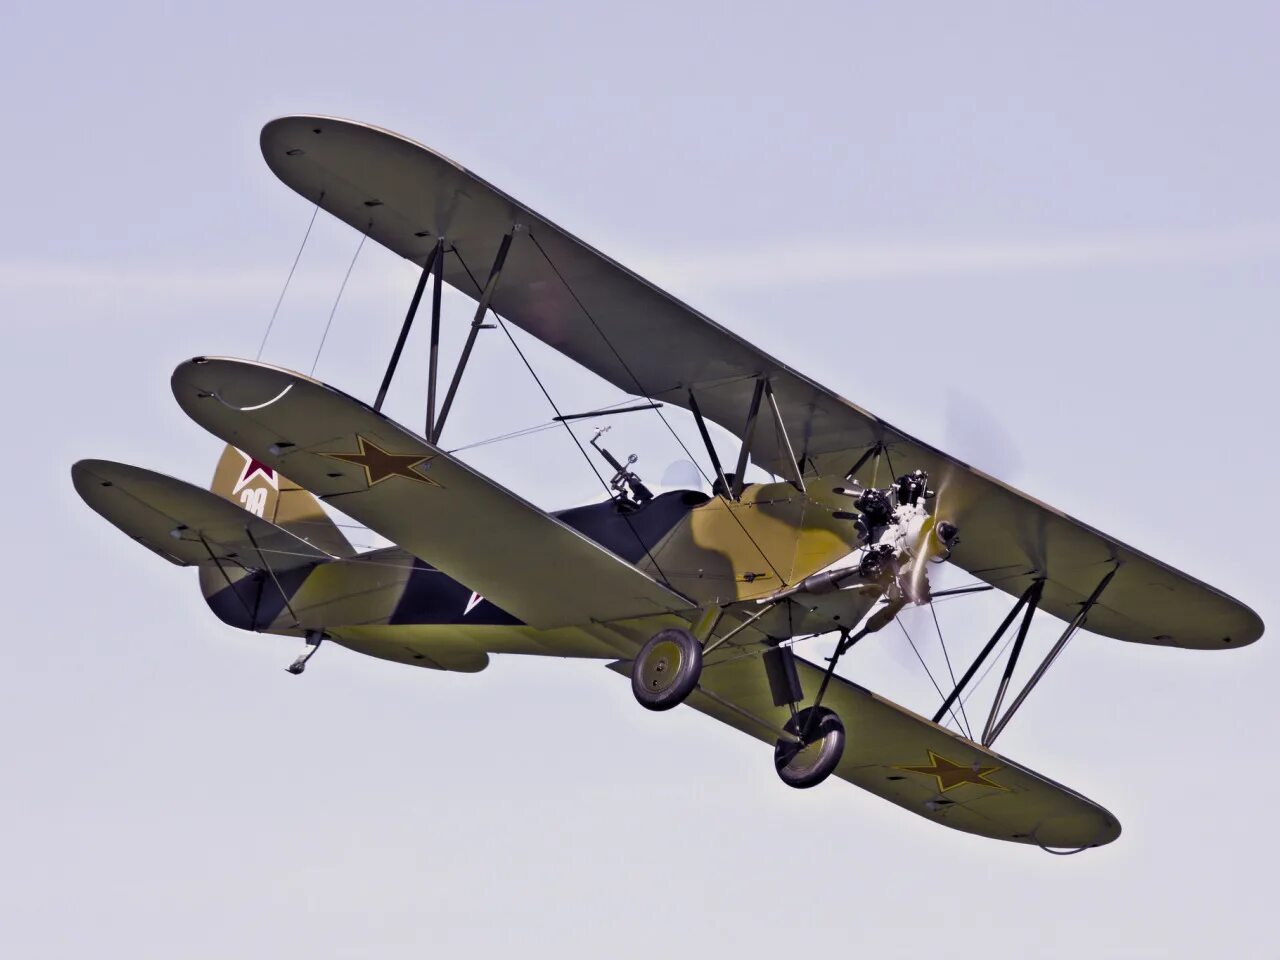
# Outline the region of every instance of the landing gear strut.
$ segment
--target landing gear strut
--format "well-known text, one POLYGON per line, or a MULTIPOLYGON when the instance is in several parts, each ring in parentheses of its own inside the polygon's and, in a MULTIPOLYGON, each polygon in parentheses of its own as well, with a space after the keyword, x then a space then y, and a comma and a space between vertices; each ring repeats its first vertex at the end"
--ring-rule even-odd
POLYGON ((689 631, 681 628, 668 628, 658 632, 641 648, 632 665, 632 690, 639 703, 648 709, 656 711, 668 710, 683 702, 696 687, 701 674, 703 647, 689 631))
POLYGON ((776 646, 766 652, 762 658, 774 706, 789 708, 791 715, 776 742, 774 758, 776 772, 786 785, 801 789, 810 788, 824 781, 837 767, 845 747, 845 730, 839 716, 821 703, 831 673, 846 645, 852 646, 845 632, 831 659, 832 665, 820 688, 812 706, 797 711, 797 706, 804 698, 793 650, 789 647, 776 646))
POLYGON ((286 668, 289 673, 295 675, 300 675, 304 672, 307 662, 317 651, 325 636, 324 632, 312 630, 306 633, 305 637, 307 646, 303 653, 297 657, 291 665, 286 668))
POLYGON ((789 648, 777 648, 766 655, 765 662, 776 706, 790 706, 792 715, 783 728, 785 736, 777 740, 775 748, 775 767, 784 784, 801 789, 816 786, 833 773, 841 759, 846 739, 843 723, 834 711, 821 704, 840 658, 863 637, 882 628, 896 616, 904 603, 899 600, 889 604, 870 618, 864 628, 855 634, 843 631, 833 653, 812 706, 798 711, 795 705, 803 698, 794 668, 780 670, 780 664, 787 664, 794 656, 789 648), (770 654, 780 663, 770 663, 770 654))

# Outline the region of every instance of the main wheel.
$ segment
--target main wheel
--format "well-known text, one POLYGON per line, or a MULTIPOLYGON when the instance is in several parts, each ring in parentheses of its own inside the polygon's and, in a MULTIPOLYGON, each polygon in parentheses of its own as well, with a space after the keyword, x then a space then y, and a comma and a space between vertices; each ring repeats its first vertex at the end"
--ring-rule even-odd
POLYGON ((668 628, 658 632, 641 649, 633 663, 632 674, 632 687, 634 695, 641 705, 651 710, 660 711, 667 710, 683 702, 697 685, 702 667, 702 647, 689 631, 679 628, 668 628))
MULTIPOLYGON (((845 730, 839 717, 834 711, 819 706, 817 717, 808 733, 807 742, 803 744, 789 738, 778 740, 775 749, 775 767, 781 779, 790 786, 800 789, 812 787, 822 782, 834 771, 842 755, 845 743, 845 730)), ((800 737, 808 724, 811 707, 800 711, 785 724, 784 731, 796 737, 800 737)))

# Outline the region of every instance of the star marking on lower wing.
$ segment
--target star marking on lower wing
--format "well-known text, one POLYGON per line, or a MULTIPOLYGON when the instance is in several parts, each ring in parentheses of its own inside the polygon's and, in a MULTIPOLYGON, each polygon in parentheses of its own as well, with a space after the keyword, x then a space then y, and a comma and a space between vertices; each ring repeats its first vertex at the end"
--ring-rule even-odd
POLYGON ((423 472, 434 457, 414 454, 405 455, 388 452, 364 436, 357 435, 359 450, 353 453, 323 453, 322 456, 360 466, 364 469, 367 486, 371 487, 392 477, 399 477, 437 487, 442 486, 423 472))
POLYGON ((978 763, 971 765, 961 765, 947 759, 929 750, 930 765, 909 766, 899 764, 896 769, 932 776, 937 780, 939 792, 943 793, 965 784, 971 784, 992 787, 1006 792, 1009 788, 987 778, 1003 768, 997 765, 984 766, 978 763))

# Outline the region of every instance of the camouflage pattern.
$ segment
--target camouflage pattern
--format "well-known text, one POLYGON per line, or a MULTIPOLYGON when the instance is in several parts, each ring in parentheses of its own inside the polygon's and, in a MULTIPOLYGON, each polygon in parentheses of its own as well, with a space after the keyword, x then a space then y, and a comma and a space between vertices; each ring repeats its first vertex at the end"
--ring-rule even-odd
MULTIPOLYGON (((535 630, 428 564, 395 547, 357 554, 315 496, 230 444, 218 461, 211 491, 245 508, 261 508, 266 518, 336 555, 333 559, 285 572, 207 564, 200 567, 200 585, 211 608, 223 621, 237 628, 295 636, 318 630, 363 653, 437 669, 478 669, 492 652, 591 657, 628 656, 655 631, 657 621, 535 630)), ((790 484, 747 485, 739 503, 686 490, 663 495, 649 504, 621 512, 614 500, 560 512, 558 516, 575 528, 593 533, 614 551, 650 571, 660 570, 700 607, 731 606, 761 597, 824 567, 851 551, 849 523, 831 519, 829 510, 817 510, 790 484)), ((796 626, 813 632, 814 621, 793 616, 771 618, 771 637, 785 640, 796 626)), ((760 632, 743 632, 740 643, 759 643, 760 632)), ((839 613, 824 622, 828 630, 840 625, 839 613)), ((730 614, 722 633, 739 622, 730 614)), ((844 604, 845 623, 856 622, 844 604)))

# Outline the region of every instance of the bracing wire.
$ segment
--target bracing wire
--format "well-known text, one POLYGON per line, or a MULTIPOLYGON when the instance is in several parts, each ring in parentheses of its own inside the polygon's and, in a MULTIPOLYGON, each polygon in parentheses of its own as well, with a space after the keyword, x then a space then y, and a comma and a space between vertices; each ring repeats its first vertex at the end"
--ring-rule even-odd
MULTIPOLYGON (((561 425, 560 421, 551 420, 538 424, 467 444, 447 450, 450 455, 503 441, 519 438, 554 429, 561 425)), ((634 402, 631 397, 599 407, 599 411, 605 411, 634 402)))
POLYGON ((316 202, 303 238, 290 268, 271 315, 265 332, 256 355, 256 360, 260 361, 270 334, 304 250, 317 217, 324 195, 323 191, 316 202))
MULTIPOLYGON (((558 418, 562 417, 561 411, 508 328, 502 317, 490 306, 491 312, 533 379, 558 418)), ((614 500, 614 494, 567 421, 559 419, 576 446, 610 498, 614 500)), ((669 581, 648 546, 624 511, 618 512, 649 560, 660 578, 665 582, 669 581)), ((458 250, 453 246, 452 250, 470 279, 479 288, 474 276, 458 250)))
POLYGON ((553 429, 560 424, 555 421, 549 421, 540 424, 509 432, 446 450, 451 455, 509 440, 530 436, 553 429))
POLYGON ((963 703, 972 697, 1001 659, 1005 652, 1016 637, 1016 632, 1012 632, 1003 642, 995 656, 965 694, 959 699, 963 703))
MULTIPOLYGON (((313 361, 309 375, 314 375, 317 366, 340 302, 359 255, 367 238, 367 232, 361 232, 361 238, 345 274, 332 307, 313 361)), ((371 221, 365 230, 372 226, 371 221)))
MULTIPOLYGON (((581 300, 532 232, 528 231, 529 237, 566 290, 635 385, 638 394, 653 404, 654 398, 644 388, 635 374, 581 300)), ((711 479, 664 415, 659 407, 655 406, 654 410, 666 428, 709 485, 713 485, 711 479)), ((730 515, 777 578, 780 584, 785 586, 787 582, 760 545, 735 513, 730 509, 730 515)))
MULTIPOLYGON (((929 605, 933 621, 937 632, 952 685, 953 689, 957 684, 955 675, 937 615, 932 602, 929 605)), ((973 740, 972 728, 967 718, 963 703, 959 703, 960 711, 969 739, 973 740)))
MULTIPOLYGON (((906 628, 898 616, 893 619, 907 638, 912 649, 940 698, 945 699, 945 695, 936 681, 906 628)), ((954 706, 948 710, 958 729, 962 728, 954 706)))
MULTIPOLYGON (((561 417, 561 412, 509 330, 504 320, 495 313, 494 315, 504 333, 515 349, 547 400, 555 411, 557 417, 561 417)), ((670 582, 648 546, 624 511, 619 511, 619 515, 623 518, 637 542, 641 547, 661 579, 666 582, 670 582)), ((577 436, 567 422, 561 421, 577 447, 589 464, 606 492, 613 496, 608 485, 585 450, 577 436)))

